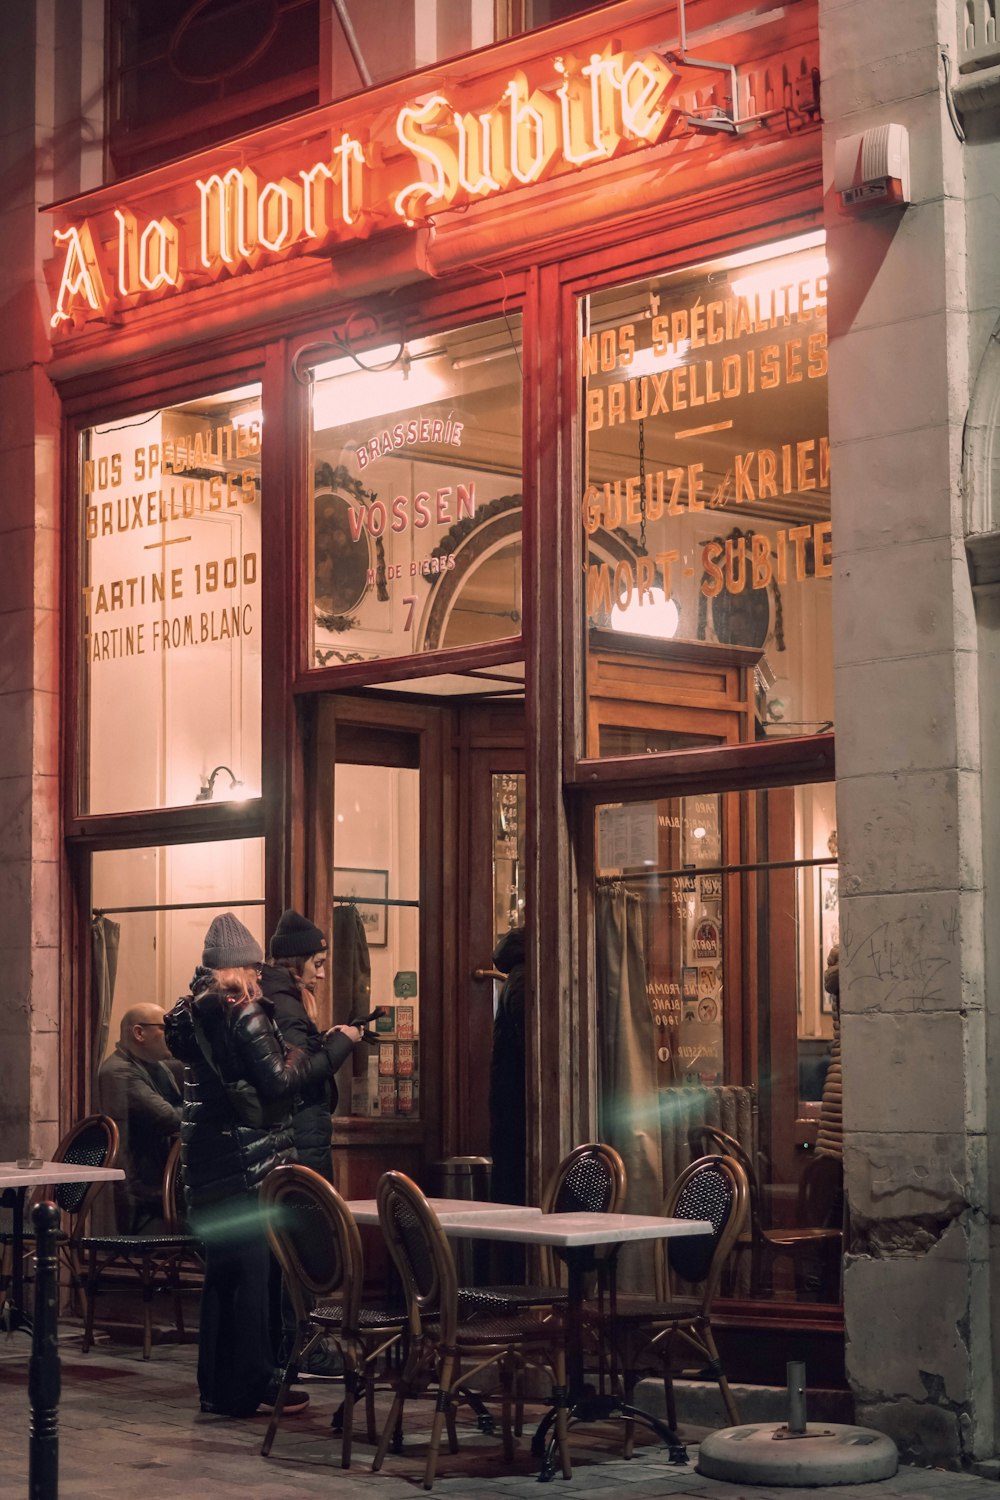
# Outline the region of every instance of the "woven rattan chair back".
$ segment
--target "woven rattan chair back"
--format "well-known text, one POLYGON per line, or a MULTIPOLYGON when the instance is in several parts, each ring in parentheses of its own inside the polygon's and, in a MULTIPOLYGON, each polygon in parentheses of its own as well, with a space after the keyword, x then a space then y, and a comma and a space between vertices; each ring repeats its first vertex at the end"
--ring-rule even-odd
POLYGON ((546 1189, 541 1206, 544 1212, 617 1212, 623 1209, 626 1191, 626 1173, 622 1158, 614 1148, 602 1143, 589 1143, 577 1147, 563 1159, 546 1189))
POLYGON ((422 1192, 410 1178, 396 1170, 382 1175, 377 1187, 377 1204, 382 1232, 403 1286, 411 1334, 418 1338, 422 1333, 425 1321, 432 1318, 438 1324, 438 1336, 445 1345, 454 1343, 457 1326, 457 1274, 452 1250, 438 1219, 422 1192))
MULTIPOLYGON (((111 1168, 117 1165, 119 1134, 116 1124, 108 1115, 96 1114, 84 1119, 71 1128, 58 1144, 52 1158, 53 1162, 111 1168)), ((61 1182, 50 1187, 40 1186, 31 1194, 31 1206, 49 1197, 70 1219, 69 1237, 72 1242, 78 1239, 94 1201, 105 1185, 101 1182, 61 1182)))
POLYGON ((657 1295, 664 1300, 671 1295, 675 1278, 702 1289, 703 1312, 707 1315, 717 1290, 724 1265, 746 1223, 749 1203, 749 1191, 746 1175, 740 1163, 730 1156, 710 1155, 691 1163, 678 1177, 664 1205, 665 1217, 709 1221, 712 1226, 711 1234, 669 1239, 659 1259, 657 1295))
POLYGON ((259 1196, 269 1243, 281 1267, 298 1321, 305 1320, 310 1298, 322 1303, 338 1297, 342 1302, 344 1327, 356 1328, 360 1300, 363 1262, 360 1236, 352 1214, 338 1191, 315 1171, 298 1163, 276 1168, 264 1179, 259 1196))
MULTIPOLYGON (((585 1212, 610 1213, 623 1211, 627 1189, 627 1175, 623 1160, 615 1148, 603 1143, 586 1143, 574 1149, 560 1163, 548 1184, 542 1198, 541 1207, 543 1212, 585 1212)), ((541 1246, 538 1251, 542 1283, 555 1284, 558 1280, 557 1261, 564 1260, 564 1255, 548 1246, 541 1246)), ((598 1250, 593 1257, 595 1263, 604 1257, 598 1250)))

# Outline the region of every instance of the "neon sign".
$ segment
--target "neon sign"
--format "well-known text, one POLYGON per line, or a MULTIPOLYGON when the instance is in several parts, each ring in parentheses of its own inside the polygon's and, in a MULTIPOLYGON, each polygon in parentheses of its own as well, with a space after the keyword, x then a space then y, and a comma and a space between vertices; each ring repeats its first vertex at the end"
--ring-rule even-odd
POLYGON ((533 82, 521 69, 513 73, 490 109, 459 109, 444 93, 434 92, 399 108, 389 129, 382 116, 373 132, 334 126, 324 155, 294 165, 283 150, 278 172, 267 159, 214 171, 181 184, 176 195, 182 207, 141 217, 135 204, 54 231, 54 242, 62 257, 51 327, 113 318, 119 310, 179 293, 192 284, 248 272, 296 254, 315 253, 401 222, 413 229, 448 210, 496 197, 662 141, 669 132, 677 111, 670 104, 681 79, 673 67, 652 51, 639 56, 609 47, 582 60, 560 56, 549 62, 546 78, 533 82))

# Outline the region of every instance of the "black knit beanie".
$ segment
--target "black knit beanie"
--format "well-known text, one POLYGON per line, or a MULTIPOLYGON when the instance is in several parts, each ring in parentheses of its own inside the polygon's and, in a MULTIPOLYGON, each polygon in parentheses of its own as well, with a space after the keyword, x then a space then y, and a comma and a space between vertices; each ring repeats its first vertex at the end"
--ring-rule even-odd
POLYGON ((271 959, 299 956, 308 957, 327 950, 327 943, 323 932, 305 917, 293 910, 286 910, 282 915, 272 936, 269 948, 271 959))
POLYGON ((226 912, 215 918, 211 924, 206 935, 202 959, 203 966, 215 970, 233 968, 253 967, 263 963, 263 952, 257 940, 232 912, 226 912))

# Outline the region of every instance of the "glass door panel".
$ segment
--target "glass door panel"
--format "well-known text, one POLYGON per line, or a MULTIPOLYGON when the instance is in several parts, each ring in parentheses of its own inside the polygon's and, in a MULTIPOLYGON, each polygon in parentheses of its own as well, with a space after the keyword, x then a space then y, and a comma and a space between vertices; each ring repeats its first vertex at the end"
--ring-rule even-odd
POLYGON ((418 1118, 420 1113, 420 1006, 421 1002, 419 929, 420 853, 419 770, 399 766, 339 764, 335 775, 332 947, 330 970, 334 1019, 339 1022, 383 1007, 371 1028, 379 1038, 377 1045, 354 1050, 352 1083, 349 1095, 342 1091, 338 1113, 371 1118, 418 1118))

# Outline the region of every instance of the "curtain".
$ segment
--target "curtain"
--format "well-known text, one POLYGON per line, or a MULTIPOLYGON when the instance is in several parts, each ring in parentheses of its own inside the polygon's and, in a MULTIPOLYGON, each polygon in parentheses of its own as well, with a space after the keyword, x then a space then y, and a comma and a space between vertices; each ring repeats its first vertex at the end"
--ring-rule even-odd
MULTIPOLYGON (((601 1096, 602 1137, 622 1155, 628 1176, 627 1211, 654 1215, 661 1211, 664 1194, 655 1030, 647 996, 640 899, 618 882, 598 888, 596 904, 596 941, 599 1023, 602 1039, 601 1096)), ((618 1284, 621 1290, 652 1290, 653 1252, 649 1245, 627 1246, 620 1258, 618 1284)))
POLYGON ((92 917, 92 973, 95 1014, 92 1048, 92 1097, 95 1101, 99 1098, 98 1083, 98 1072, 107 1048, 116 980, 120 932, 120 924, 99 913, 92 917))

